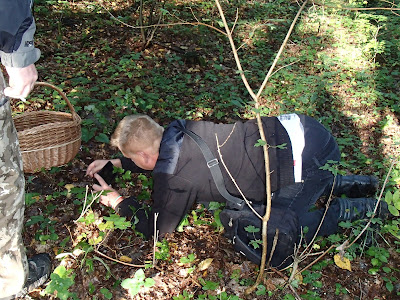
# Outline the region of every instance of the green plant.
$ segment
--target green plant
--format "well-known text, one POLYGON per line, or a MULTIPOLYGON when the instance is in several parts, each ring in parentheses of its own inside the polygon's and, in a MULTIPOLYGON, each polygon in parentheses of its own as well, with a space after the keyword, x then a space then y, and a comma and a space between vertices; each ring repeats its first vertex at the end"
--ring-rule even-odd
POLYGON ((44 243, 49 240, 54 240, 52 241, 58 240, 58 235, 56 232, 55 224, 58 222, 42 215, 37 215, 39 216, 33 216, 29 219, 27 221, 25 224, 26 228, 36 224, 39 224, 39 229, 36 231, 35 235, 35 239, 44 243))
POLYGON ((341 163, 336 161, 330 160, 329 159, 325 165, 320 167, 321 170, 327 170, 331 172, 334 176, 339 175, 337 174, 344 175, 345 173, 345 171, 344 170, 340 170, 340 166, 341 167, 344 165, 341 163))
POLYGON ((348 291, 344 288, 343 287, 340 283, 336 283, 335 286, 335 295, 339 296, 340 295, 344 295, 348 294, 348 291))
POLYGON ((164 239, 162 242, 157 242, 157 250, 155 253, 155 258, 161 260, 167 260, 171 257, 170 256, 169 250, 170 252, 168 241, 164 239))
POLYGON ((208 280, 204 280, 203 278, 199 278, 199 282, 201 283, 202 287, 202 289, 206 291, 209 290, 215 290, 219 287, 219 283, 217 282, 212 281, 208 280))
MULTIPOLYGON (((139 2, 103 1, 101 6, 92 2, 74 1, 36 0, 35 4, 37 27, 36 38, 46 54, 37 66, 43 80, 56 83, 65 91, 82 119, 82 145, 84 154, 75 161, 81 163, 108 152, 108 139, 118 121, 127 115, 137 113, 149 114, 165 125, 174 119, 204 120, 230 122, 252 118, 254 110, 237 72, 225 37, 206 26, 174 26, 158 27, 159 41, 172 40, 166 45, 155 43, 147 49, 138 48, 139 31, 129 30, 121 23, 109 17, 108 10, 119 20, 135 25, 139 2), (188 61, 188 52, 197 54, 197 62, 188 61), (80 28, 80 34, 76 34, 76 28, 80 28)), ((387 172, 391 155, 395 156, 399 143, 395 135, 400 107, 398 99, 400 48, 400 18, 392 10, 352 11, 336 8, 337 2, 327 1, 328 6, 310 5, 303 14, 278 65, 280 69, 272 75, 262 95, 262 106, 258 110, 264 117, 283 113, 296 112, 314 117, 332 131, 342 152, 340 170, 357 174, 375 174, 382 179, 387 172)), ((101 273, 106 278, 110 277, 108 269, 105 275, 98 271, 94 250, 108 234, 108 246, 117 250, 121 242, 129 244, 136 237, 125 223, 108 214, 112 210, 100 208, 94 202, 93 214, 84 215, 85 222, 68 223, 68 214, 72 211, 71 221, 81 210, 84 191, 71 189, 72 199, 68 200, 64 188, 65 182, 55 186, 52 178, 82 184, 87 180, 75 174, 76 163, 27 176, 26 206, 28 226, 25 234, 31 240, 31 233, 36 234, 33 243, 50 243, 57 251, 68 252, 70 245, 84 253, 71 268, 71 275, 80 274, 83 267, 89 275, 101 273), (49 185, 38 186, 37 176, 48 178, 49 185)), ((236 0, 222 2, 229 25, 234 31, 235 44, 240 47, 239 55, 250 85, 256 88, 260 85, 270 65, 298 7, 297 1, 252 1, 236 0)), ((165 3, 162 22, 166 24, 179 20, 197 20, 219 27, 221 23, 214 0, 182 3, 171 1, 165 3)), ((396 214, 399 209, 393 201, 400 179, 400 167, 397 163, 392 171, 388 187, 392 196, 390 207, 393 217, 374 229, 374 234, 381 236, 398 252, 400 235, 400 224, 396 214)), ((60 97, 46 91, 31 96, 26 103, 14 101, 13 109, 19 113, 33 109, 64 109, 65 105, 60 97), (54 103, 49 103, 48 98, 54 98, 54 103)), ((129 173, 120 173, 116 182, 120 187, 134 190, 141 200, 150 201, 150 185, 142 184, 148 179, 134 177, 129 173)), ((220 206, 212 211, 212 217, 204 209, 196 209, 182 222, 182 226, 208 224, 219 230, 218 213, 220 206)), ((319 299, 324 289, 331 288, 342 296, 349 283, 341 282, 341 286, 317 288, 311 284, 312 276, 306 273, 307 287, 295 287, 303 299, 319 299)), ((383 263, 376 268, 383 281, 382 298, 390 290, 397 272, 389 262, 396 260, 390 256, 387 263, 381 261, 379 256, 367 256, 383 263)), ((342 243, 351 229, 354 234, 360 231, 362 224, 342 223, 344 233, 317 240, 317 246, 323 249, 328 245, 342 243)), ((183 292, 179 299, 236 299, 233 295, 211 291, 196 292, 189 290, 183 292)), ((112 283, 107 282, 102 286, 89 285, 87 297, 93 299, 108 298, 112 283)), ((346 5, 360 7, 373 7, 375 1, 351 0, 346 5)), ((325 261, 314 265, 310 272, 326 274, 325 261)), ((355 244, 349 249, 348 256, 354 258, 359 255, 360 245, 355 244)), ((234 270, 232 276, 238 284, 249 278, 234 270)), ((81 290, 82 276, 76 276, 71 287, 81 290)), ((217 276, 223 290, 224 274, 230 273, 223 268, 217 276)), ((193 255, 181 258, 188 264, 194 264, 193 255)), ((168 270, 163 264, 158 265, 168 277, 168 270)), ((287 294, 282 299, 295 299, 293 295, 287 294)), ((313 280, 324 282, 324 276, 313 280)), ((331 163, 327 168, 337 171, 331 163)), ((259 293, 266 292, 259 287, 259 293)), ((108 266, 113 269, 117 264, 108 266)))
POLYGON ((224 209, 225 205, 224 203, 216 202, 210 202, 208 206, 208 210, 213 212, 214 221, 210 224, 217 229, 215 230, 217 231, 221 231, 225 228, 224 227, 220 220, 220 216, 219 216, 222 210, 224 209))
POLYGON ((112 299, 113 296, 111 292, 106 288, 101 288, 100 291, 106 299, 112 299))
POLYGON ((138 176, 138 180, 140 181, 141 186, 141 190, 138 196, 137 197, 138 200, 149 200, 151 196, 151 192, 153 187, 153 180, 151 177, 147 177, 147 176, 143 174, 139 174, 138 176))
POLYGON ((189 264, 195 261, 196 257, 196 255, 192 253, 190 254, 186 257, 182 257, 180 260, 181 263, 184 264, 189 264))
POLYGON ((155 283, 155 281, 151 278, 146 278, 143 269, 138 269, 135 273, 133 278, 129 278, 122 281, 121 286, 129 291, 129 293, 133 296, 134 296, 139 293, 142 288, 148 288, 152 287, 155 283))
POLYGON ((69 289, 74 283, 75 274, 73 274, 74 270, 67 270, 64 266, 60 265, 53 272, 50 276, 51 281, 47 286, 43 293, 45 295, 54 295, 58 298, 62 300, 73 299, 78 299, 76 293, 69 292, 69 289))
POLYGON ((173 300, 186 300, 193 299, 195 295, 191 294, 185 290, 184 290, 182 294, 183 295, 173 296, 173 300))
POLYGON ((308 284, 309 284, 313 287, 318 288, 322 286, 322 282, 319 280, 321 277, 322 276, 320 272, 312 272, 307 270, 303 272, 303 283, 308 284))
POLYGON ((388 205, 388 208, 390 212, 392 215, 397 217, 400 216, 399 209, 400 211, 400 193, 397 189, 395 192, 387 191, 384 199, 388 205))
POLYGON ((260 232, 260 228, 256 227, 252 225, 249 225, 244 228, 246 232, 252 233, 254 237, 255 238, 250 241, 250 245, 255 249, 257 249, 261 247, 262 246, 262 242, 261 240, 256 238, 255 235, 255 234, 260 232))
POLYGON ((38 193, 26 193, 25 196, 25 205, 28 206, 29 206, 35 203, 40 200, 40 194, 38 193))
MULTIPOLYGON (((368 270, 369 273, 373 275, 377 274, 380 269, 384 267, 382 266, 387 263, 390 255, 388 250, 384 249, 384 248, 372 246, 366 251, 366 255, 368 255, 371 259, 372 268, 368 270)), ((388 268, 384 270, 388 271, 388 268)))

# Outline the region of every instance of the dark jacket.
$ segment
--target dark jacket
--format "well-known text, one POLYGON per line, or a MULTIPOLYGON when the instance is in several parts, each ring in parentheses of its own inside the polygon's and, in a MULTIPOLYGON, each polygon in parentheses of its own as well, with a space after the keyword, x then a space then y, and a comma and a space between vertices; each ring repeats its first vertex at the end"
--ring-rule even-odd
MULTIPOLYGON (((206 163, 205 159, 198 146, 185 134, 179 128, 184 127, 196 133, 207 143, 216 158, 220 160, 217 148, 216 135, 219 141, 222 157, 229 171, 241 189, 248 199, 257 202, 262 202, 266 199, 265 182, 265 167, 262 147, 254 147, 260 137, 255 119, 244 122, 237 122, 233 124, 215 124, 211 122, 178 120, 171 123, 165 130, 161 143, 159 157, 152 175, 154 182, 152 197, 153 202, 152 211, 148 220, 143 210, 139 210, 136 215, 140 219, 136 228, 148 237, 153 233, 153 213, 159 213, 157 221, 157 228, 161 234, 174 231, 180 222, 195 203, 208 203, 212 201, 225 202, 224 198, 219 194, 206 163)), ((267 139, 270 146, 269 151, 271 168, 271 183, 272 191, 294 182, 292 150, 288 134, 277 118, 273 117, 264 117, 263 121, 267 139), (285 149, 279 149, 275 146, 285 144, 285 149)), ((129 206, 139 207, 138 203, 131 197, 121 202, 116 209, 122 216, 132 216, 132 211, 129 206)), ((222 164, 220 164, 227 190, 233 195, 241 197, 222 164)), ((133 172, 144 172, 130 160, 122 158, 122 167, 133 172)))
POLYGON ((34 47, 33 37, 36 29, 34 19, 31 12, 32 0, 0 0, 0 54, 2 64, 9 67, 25 67, 36 62, 40 56, 40 51, 34 47))

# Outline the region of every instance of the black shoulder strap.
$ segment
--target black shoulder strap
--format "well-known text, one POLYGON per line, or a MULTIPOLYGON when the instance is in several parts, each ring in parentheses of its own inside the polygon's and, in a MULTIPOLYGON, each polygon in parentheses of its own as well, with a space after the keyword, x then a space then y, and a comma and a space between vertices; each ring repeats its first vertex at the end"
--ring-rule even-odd
POLYGON ((244 205, 244 200, 237 197, 232 196, 226 189, 223 178, 221 170, 219 166, 219 162, 217 158, 215 158, 208 146, 200 136, 189 130, 185 128, 180 128, 182 132, 186 133, 199 147, 204 156, 213 178, 217 188, 219 192, 228 202, 228 207, 241 210, 244 205))

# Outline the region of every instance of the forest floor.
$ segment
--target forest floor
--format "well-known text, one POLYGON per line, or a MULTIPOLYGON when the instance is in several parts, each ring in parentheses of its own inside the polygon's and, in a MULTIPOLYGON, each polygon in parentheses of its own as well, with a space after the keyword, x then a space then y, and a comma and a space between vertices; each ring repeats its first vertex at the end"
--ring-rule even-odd
MULTIPOLYGON (((334 249, 303 273, 296 286, 286 285, 291 270, 268 270, 257 292, 246 297, 245 290, 257 279, 258 267, 236 252, 219 227, 215 226, 213 213, 198 206, 194 208, 183 231, 166 235, 165 249, 160 244, 157 249, 161 255, 154 266, 146 269, 133 266, 153 261, 153 240, 144 240, 130 228, 109 230, 104 237, 95 222, 78 222, 86 189, 91 187, 93 181, 84 174, 88 164, 95 159, 114 157, 119 154, 106 142, 93 138, 82 140, 82 147, 75 159, 67 165, 31 174, 26 174, 26 193, 30 200, 25 209, 26 226, 23 234, 28 256, 41 252, 51 253, 54 269, 62 264, 69 272, 58 279, 58 299, 173 299, 296 299, 399 299, 400 254, 396 248, 396 239, 388 233, 375 232, 374 249, 386 248, 391 258, 383 264, 391 272, 385 273, 381 264, 378 272, 372 272, 374 262, 361 245, 354 251, 350 270, 339 268, 333 261, 334 249), (154 284, 148 287, 141 287, 137 295, 132 296, 120 284, 122 280, 133 277, 138 269, 144 269, 145 277, 154 279, 154 284), (65 184, 74 184, 72 196, 67 195, 65 184), (392 292, 386 287, 388 280, 394 284, 392 292), (88 243, 100 237, 101 243, 88 243), (124 262, 120 257, 129 257, 124 262)), ((199 31, 184 31, 158 30, 151 44, 145 49, 131 30, 111 19, 106 11, 80 12, 80 6, 91 6, 84 1, 73 1, 53 6, 37 0, 37 43, 42 52, 42 58, 37 64, 41 80, 60 85, 73 102, 83 120, 93 120, 82 124, 86 135, 96 125, 93 136, 109 135, 121 112, 133 111, 150 113, 165 125, 176 117, 185 117, 185 109, 192 112, 191 118, 227 122, 238 119, 237 108, 218 106, 218 114, 207 107, 203 109, 198 105, 202 100, 192 100, 198 89, 194 79, 189 80, 176 101, 169 102, 170 90, 148 106, 143 106, 138 98, 130 103, 135 109, 123 105, 116 107, 113 98, 120 97, 120 90, 133 89, 143 81, 142 91, 153 93, 156 85, 146 85, 157 69, 166 68, 159 72, 169 78, 183 74, 193 74, 199 77, 209 76, 208 68, 221 54, 221 48, 199 48, 198 43, 203 38, 199 31), (137 69, 125 70, 120 57, 140 52, 140 58, 130 61, 137 69), (142 72, 140 77, 128 76, 133 71, 142 72), (106 117, 106 122, 102 123, 101 115, 106 117), (182 56, 181 60, 173 59, 178 55, 182 56), (194 58, 185 54, 195 53, 194 58)), ((357 108, 360 126, 356 128, 344 113, 330 124, 333 135, 343 138, 346 125, 361 142, 361 151, 372 161, 395 154, 391 137, 400 136, 397 113, 392 111, 385 112, 393 120, 379 132, 370 130, 382 122, 382 117, 375 114, 371 106, 366 105, 357 108)), ((134 175, 129 186, 119 188, 123 195, 138 194, 148 191, 143 178, 134 175)), ((236 68, 232 57, 224 58, 217 74, 232 84, 236 68)), ((42 100, 39 105, 14 102, 14 111, 55 108, 51 100, 42 100)), ((322 253, 335 242, 320 239, 315 246, 314 254, 301 262, 301 269, 313 261, 316 253, 322 253)), ((94 219, 102 221, 113 211, 94 201, 91 207, 94 219)), ((386 173, 382 168, 378 173, 371 163, 358 168, 362 173, 379 175, 382 182, 386 173)), ((115 10, 120 5, 121 15, 130 15, 129 5, 134 6, 135 1, 113 1, 115 10)), ((352 152, 356 140, 349 136, 349 144, 343 146, 348 154, 344 161, 358 160, 352 152)), ((56 299, 54 295, 45 295, 43 286, 29 295, 36 299, 56 299)), ((353 103, 344 101, 341 108, 345 113, 353 110, 353 103)), ((346 229, 340 237, 353 236, 350 229, 346 229)), ((328 117, 332 114, 327 111, 315 115, 328 117)), ((280 44, 270 40, 272 51, 280 44)), ((319 108, 323 111, 329 103, 322 103, 319 108)), ((208 94, 216 93, 210 84, 208 94)), ((345 95, 347 87, 343 85, 340 91, 345 95)), ((240 96, 248 97, 243 91, 240 96)), ((52 277, 53 285, 57 278, 52 277)))

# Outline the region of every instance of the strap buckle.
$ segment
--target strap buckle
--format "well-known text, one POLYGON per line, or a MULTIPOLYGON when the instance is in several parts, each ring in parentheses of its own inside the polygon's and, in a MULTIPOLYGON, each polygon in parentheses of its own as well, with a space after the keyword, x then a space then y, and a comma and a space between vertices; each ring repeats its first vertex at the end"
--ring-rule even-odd
POLYGON ((211 168, 219 164, 218 159, 216 158, 213 159, 207 162, 208 169, 209 168, 211 168))

